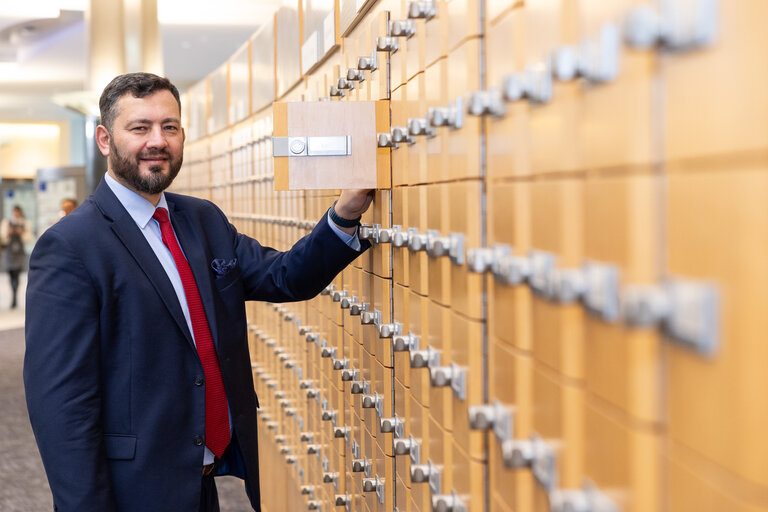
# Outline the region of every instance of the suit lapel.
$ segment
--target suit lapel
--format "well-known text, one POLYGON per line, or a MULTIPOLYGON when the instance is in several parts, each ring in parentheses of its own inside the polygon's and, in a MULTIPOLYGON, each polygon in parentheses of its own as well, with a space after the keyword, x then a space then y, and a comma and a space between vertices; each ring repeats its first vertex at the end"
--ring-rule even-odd
POLYGON ((194 343, 175 291, 165 271, 133 219, 117 199, 103 180, 94 194, 94 198, 104 215, 113 221, 111 228, 145 274, 155 288, 169 312, 176 322, 190 345, 195 348, 194 343))
POLYGON ((214 295, 212 285, 210 261, 211 257, 205 252, 206 243, 200 236, 200 230, 195 228, 191 219, 183 209, 177 209, 175 203, 166 195, 170 212, 171 222, 181 247, 190 266, 196 281, 208 322, 211 334, 217 349, 219 344, 216 320, 214 295))

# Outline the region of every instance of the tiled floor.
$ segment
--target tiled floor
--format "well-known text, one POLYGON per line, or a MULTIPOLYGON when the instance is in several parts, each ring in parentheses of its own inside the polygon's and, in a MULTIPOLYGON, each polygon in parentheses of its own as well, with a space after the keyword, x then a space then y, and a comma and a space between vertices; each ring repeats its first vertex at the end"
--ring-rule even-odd
MULTIPOLYGON (((0 279, 0 512, 39 512, 52 510, 52 499, 27 415, 22 378, 22 368, 24 349, 24 309, 9 310, 10 294, 7 275, 1 274, 0 279)), ((222 512, 247 512, 252 510, 247 500, 241 481, 231 477, 216 478, 222 512)), ((27 282, 23 278, 19 298, 23 307, 23 288, 27 282)))

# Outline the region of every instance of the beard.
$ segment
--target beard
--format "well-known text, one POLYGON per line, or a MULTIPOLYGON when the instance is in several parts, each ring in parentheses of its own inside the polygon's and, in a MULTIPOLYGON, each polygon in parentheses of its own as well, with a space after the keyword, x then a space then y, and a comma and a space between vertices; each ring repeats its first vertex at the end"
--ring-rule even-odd
POLYGON ((169 187, 179 172, 183 161, 183 155, 174 160, 166 150, 153 150, 137 155, 133 160, 119 152, 111 139, 110 142, 110 156, 112 170, 116 175, 132 188, 138 192, 152 195, 159 194, 169 187), (163 166, 153 166, 149 167, 150 174, 144 176, 140 173, 141 158, 150 158, 152 157, 163 157, 168 159, 169 171, 167 175, 163 173, 163 166))

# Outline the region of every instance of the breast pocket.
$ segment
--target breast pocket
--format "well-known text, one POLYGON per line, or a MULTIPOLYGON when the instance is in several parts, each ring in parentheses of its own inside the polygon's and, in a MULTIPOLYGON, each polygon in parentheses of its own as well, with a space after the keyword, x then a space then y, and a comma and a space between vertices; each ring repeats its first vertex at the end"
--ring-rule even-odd
POLYGON ((242 274, 240 267, 235 267, 225 275, 217 275, 215 279, 215 284, 217 289, 220 293, 228 290, 231 286, 237 282, 239 282, 242 274))

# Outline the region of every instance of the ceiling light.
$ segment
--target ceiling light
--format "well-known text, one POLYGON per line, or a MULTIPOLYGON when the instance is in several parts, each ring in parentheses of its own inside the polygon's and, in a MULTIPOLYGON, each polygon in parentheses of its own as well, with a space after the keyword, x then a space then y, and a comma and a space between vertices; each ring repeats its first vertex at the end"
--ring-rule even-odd
POLYGON ((24 19, 34 19, 57 18, 60 16, 60 8, 53 2, 48 1, 46 2, 41 2, 30 5, 19 4, 15 5, 8 5, 0 8, 0 17, 24 19))
POLYGON ((57 138, 60 134, 60 128, 57 124, 19 123, 0 123, 0 138, 57 138))

